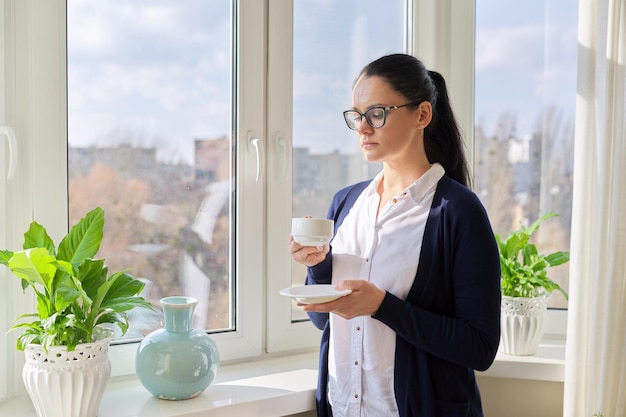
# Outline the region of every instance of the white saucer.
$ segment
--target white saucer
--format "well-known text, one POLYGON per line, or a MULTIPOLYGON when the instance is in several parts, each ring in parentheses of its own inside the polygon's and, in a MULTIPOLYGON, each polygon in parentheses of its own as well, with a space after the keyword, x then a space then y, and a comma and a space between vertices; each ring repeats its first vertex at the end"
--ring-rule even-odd
POLYGON ((341 290, 341 291, 334 289, 332 285, 322 284, 317 285, 310 285, 291 287, 280 290, 279 294, 290 297, 301 304, 316 304, 329 302, 349 294, 353 291, 349 290, 341 290))

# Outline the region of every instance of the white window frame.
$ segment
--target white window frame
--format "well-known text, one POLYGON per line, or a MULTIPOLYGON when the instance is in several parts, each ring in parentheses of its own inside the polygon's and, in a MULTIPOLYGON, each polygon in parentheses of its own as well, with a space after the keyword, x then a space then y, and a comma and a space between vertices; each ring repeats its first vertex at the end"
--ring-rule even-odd
MULTIPOLYGON (((0 207, 2 207, 0 219, 0 230, 8 231, 9 226, 7 208, 7 176, 8 164, 5 157, 8 153, 8 147, 4 137, 0 137, 0 207)), ((0 373, 9 377, 0 380, 0 399, 6 396, 10 386, 16 385, 13 376, 7 372, 7 364, 9 361, 10 342, 9 337, 5 337, 6 343, 0 343, 0 373)), ((0 65, 0 126, 7 125, 5 98, 6 92, 5 82, 7 70, 5 67, 0 65)), ((8 323, 5 316, 12 307, 6 302, 0 302, 0 333, 5 334, 8 328, 8 323)), ((7 273, 6 268, 0 271, 0 294, 8 294, 11 290, 8 284, 7 273)), ((0 57, 6 56, 5 37, 4 30, 0 30, 0 57)), ((4 248, 8 246, 7 237, 7 233, 0 233, 0 247, 4 248)), ((4 3, 0 1, 0 21, 4 28, 5 16, 5 12, 4 3)))
MULTIPOLYGON (((320 332, 308 322, 291 322, 291 301, 278 295, 279 289, 291 286, 291 263, 285 260, 286 242, 289 235, 289 223, 283 220, 291 218, 291 178, 282 176, 281 166, 289 165, 292 122, 292 105, 291 74, 283 70, 293 66, 292 55, 293 6, 291 0, 271 0, 270 5, 269 20, 268 121, 268 167, 277 167, 277 172, 268 173, 267 210, 272 233, 267 234, 268 268, 267 300, 268 310, 268 331, 267 348, 269 352, 278 352, 298 348, 310 347, 312 343, 319 343, 320 332)), ((470 163, 473 150, 474 110, 474 70, 475 0, 415 0, 407 1, 406 44, 405 50, 424 60, 430 68, 441 72, 447 81, 452 104, 465 137, 470 163)))
MULTIPOLYGON (((46 163, 50 157, 62 162, 66 155, 65 146, 58 147, 57 137, 65 137, 65 74, 58 71, 65 66, 65 45, 49 33, 59 33, 66 22, 55 2, 36 3, 25 1, 5 0, 0 3, 3 10, 4 46, 4 108, 3 123, 13 128, 16 134, 20 157, 14 178, 5 182, 3 197, 5 231, 3 248, 20 249, 23 235, 33 217, 45 224, 50 224, 49 232, 53 237, 58 236, 67 224, 63 217, 65 200, 46 207, 46 202, 58 199, 58 195, 66 195, 66 187, 60 179, 62 174, 57 166, 46 163), (48 91, 52 85, 53 91, 48 95, 37 94, 42 91, 48 91), (35 145, 33 138, 48 138, 35 145)), ((34 297, 23 295, 18 280, 10 279, 8 272, 3 267, 0 290, 5 296, 2 301, 4 308, 0 310, 0 330, 4 334, 17 315, 34 310, 34 297)), ((0 371, 6 377, 7 385, 1 387, 0 398, 23 392, 23 385, 20 378, 24 355, 15 349, 16 333, 9 333, 2 343, 0 371)))
MULTIPOLYGON (((21 248, 22 234, 34 218, 46 226, 52 238, 58 241, 67 231, 67 199, 58 197, 67 195, 67 171, 59 168, 67 165, 66 1, 62 0, 39 2, 35 0, 0 0, 5 26, 3 46, 7 60, 3 67, 5 85, 3 123, 13 126, 17 136, 21 155, 14 180, 0 183, 3 204, 7 209, 1 220, 7 226, 2 248, 21 248)), ((247 131, 261 134, 265 131, 263 110, 265 99, 265 48, 264 41, 266 5, 256 0, 240 0, 236 13, 237 35, 243 46, 237 59, 240 82, 237 87, 240 94, 236 102, 238 114, 237 131, 242 132, 236 139, 239 160, 237 211, 237 229, 245 231, 244 238, 238 237, 236 244, 237 274, 236 287, 246 291, 237 291, 236 331, 213 334, 223 361, 255 357, 263 354, 264 315, 258 313, 263 311, 263 275, 265 254, 262 250, 264 239, 264 182, 256 179, 256 153, 248 144, 247 131), (244 88, 255 84, 258 88, 244 88)), ((9 294, 0 310, 0 329, 6 330, 17 315, 33 310, 34 303, 30 294, 22 295, 18 280, 1 279, 1 294, 9 294)), ((12 387, 21 387, 20 380, 23 354, 15 350, 15 334, 11 333, 6 342, 1 342, 0 371, 7 376, 6 385, 0 385, 0 398, 16 394, 12 387)), ((111 346, 112 374, 117 375, 134 372, 135 344, 111 346)), ((4 267, 0 274, 8 275, 4 267)))

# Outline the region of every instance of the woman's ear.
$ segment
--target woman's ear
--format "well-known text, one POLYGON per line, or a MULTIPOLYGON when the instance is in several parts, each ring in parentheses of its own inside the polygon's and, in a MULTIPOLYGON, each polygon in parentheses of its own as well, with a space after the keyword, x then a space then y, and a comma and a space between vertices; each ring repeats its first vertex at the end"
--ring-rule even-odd
POLYGON ((418 105, 417 112, 417 128, 423 129, 428 126, 432 119, 432 108, 431 103, 427 101, 423 101, 418 105))

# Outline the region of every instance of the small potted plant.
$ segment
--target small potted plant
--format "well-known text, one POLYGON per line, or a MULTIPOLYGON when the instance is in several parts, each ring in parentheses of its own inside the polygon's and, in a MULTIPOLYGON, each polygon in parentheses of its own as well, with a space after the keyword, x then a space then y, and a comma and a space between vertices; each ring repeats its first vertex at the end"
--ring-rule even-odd
POLYGON ((36 296, 36 313, 21 315, 11 330, 22 330, 17 341, 17 349, 25 351, 26 360, 23 373, 24 382, 39 417, 95 417, 110 374, 108 347, 112 337, 111 325, 118 325, 123 335, 128 328, 127 312, 136 307, 152 309, 152 305, 139 295, 145 284, 123 271, 109 274, 104 259, 94 259, 103 238, 104 210, 98 207, 85 215, 56 246, 43 226, 33 221, 24 236, 23 251, 0 250, 0 263, 6 266, 21 280, 23 289, 31 288, 36 296), (58 393, 68 392, 57 399, 58 393), (41 395, 40 390, 47 390, 41 395))
POLYGON ((547 318, 547 301, 554 289, 559 291, 567 298, 569 294, 547 275, 548 268, 560 265, 569 261, 569 251, 559 251, 546 255, 539 253, 535 244, 530 242, 532 235, 539 227, 541 223, 549 218, 558 216, 554 213, 550 212, 539 218, 527 227, 522 226, 503 240, 496 233, 495 237, 500 253, 502 301, 501 321, 502 325, 500 349, 505 353, 516 355, 530 355, 535 354, 544 331, 547 318))

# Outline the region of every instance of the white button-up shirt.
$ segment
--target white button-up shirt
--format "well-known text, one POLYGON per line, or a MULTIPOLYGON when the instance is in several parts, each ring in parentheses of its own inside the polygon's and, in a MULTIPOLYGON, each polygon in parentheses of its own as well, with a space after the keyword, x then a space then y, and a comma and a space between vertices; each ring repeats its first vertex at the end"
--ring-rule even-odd
MULTIPOLYGON (((332 283, 354 279, 366 280, 404 300, 415 280, 425 226, 438 182, 444 174, 442 165, 434 164, 424 175, 393 199, 376 215, 380 199, 376 190, 383 173, 378 174, 358 198, 336 233, 332 243, 333 261, 332 283)), ((328 397, 335 417, 364 417, 397 416, 398 412, 394 391, 394 365, 396 333, 381 322, 370 317, 359 317, 349 320, 330 314, 330 329, 328 397)))

